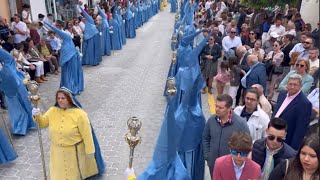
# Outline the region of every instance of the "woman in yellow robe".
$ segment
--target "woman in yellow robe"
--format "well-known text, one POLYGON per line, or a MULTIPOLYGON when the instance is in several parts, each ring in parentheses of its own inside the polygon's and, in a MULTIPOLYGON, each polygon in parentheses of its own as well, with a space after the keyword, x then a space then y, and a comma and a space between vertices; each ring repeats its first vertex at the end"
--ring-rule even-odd
POLYGON ((66 89, 59 89, 56 94, 56 105, 52 107, 43 115, 41 114, 39 109, 34 108, 32 111, 33 115, 37 117, 37 122, 41 128, 49 127, 50 145, 50 180, 76 180, 83 179, 98 174, 97 164, 94 156, 95 150, 92 134, 90 123, 87 114, 73 101, 72 96, 66 89))

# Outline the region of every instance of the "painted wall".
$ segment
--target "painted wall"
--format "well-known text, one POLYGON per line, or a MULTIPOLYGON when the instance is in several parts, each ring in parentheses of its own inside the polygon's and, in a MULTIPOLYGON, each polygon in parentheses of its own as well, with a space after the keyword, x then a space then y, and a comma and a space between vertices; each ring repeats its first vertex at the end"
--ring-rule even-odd
POLYGON ((315 29, 319 20, 319 0, 303 0, 301 6, 300 12, 305 23, 310 23, 312 27, 312 29, 315 29))
POLYGON ((0 16, 1 16, 7 19, 8 23, 10 19, 11 14, 10 16, 10 10, 8 1, 2 0, 0 0, 0 16))
POLYGON ((30 0, 31 12, 32 16, 32 20, 34 21, 38 21, 38 14, 40 14, 40 13, 44 15, 46 15, 47 14, 45 0, 30 0))

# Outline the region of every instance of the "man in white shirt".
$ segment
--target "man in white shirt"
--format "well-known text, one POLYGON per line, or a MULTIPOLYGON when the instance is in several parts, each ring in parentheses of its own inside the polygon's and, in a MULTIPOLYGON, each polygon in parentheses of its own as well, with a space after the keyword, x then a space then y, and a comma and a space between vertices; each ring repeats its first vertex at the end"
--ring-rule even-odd
POLYGON ((222 18, 217 18, 218 27, 220 32, 221 32, 222 36, 222 38, 225 32, 225 28, 223 23, 222 22, 222 18))
POLYGON ((21 21, 20 20, 21 16, 19 14, 15 14, 14 17, 14 22, 12 22, 12 27, 14 34, 14 43, 16 43, 16 44, 26 40, 28 36, 28 29, 26 23, 25 23, 21 21))
POLYGON ((315 47, 313 47, 309 49, 309 55, 310 69, 309 74, 312 76, 313 75, 315 70, 318 68, 319 68, 319 49, 315 47))
POLYGON ((208 10, 210 8, 211 4, 215 3, 214 2, 214 0, 208 0, 205 4, 205 10, 208 10))
POLYGON ((240 37, 236 36, 236 30, 235 28, 231 28, 229 36, 225 36, 222 41, 223 52, 224 51, 226 53, 232 48, 242 46, 242 43, 240 37))
POLYGON ((285 31, 285 27, 282 26, 282 20, 280 19, 276 19, 276 20, 275 24, 271 26, 268 32, 270 38, 270 33, 272 32, 276 32, 279 36, 283 36, 286 30, 285 31))
POLYGON ((309 32, 302 32, 300 38, 300 43, 297 43, 292 49, 289 53, 289 57, 292 58, 292 54, 295 53, 299 53, 298 58, 304 58, 308 59, 309 57, 309 53, 306 51, 305 46, 308 46, 312 44, 308 44, 304 45, 305 41, 309 38, 311 38, 311 33, 309 32))

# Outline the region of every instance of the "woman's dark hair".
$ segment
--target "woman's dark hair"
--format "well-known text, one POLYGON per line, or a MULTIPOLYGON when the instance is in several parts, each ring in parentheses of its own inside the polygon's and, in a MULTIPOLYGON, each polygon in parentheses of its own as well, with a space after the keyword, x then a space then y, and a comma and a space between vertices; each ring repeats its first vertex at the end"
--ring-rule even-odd
POLYGON ((232 150, 236 150, 241 152, 245 152, 247 153, 251 152, 252 148, 252 138, 248 133, 242 132, 233 132, 228 143, 230 149, 232 150))
POLYGON ((296 36, 294 36, 290 34, 286 34, 285 36, 288 40, 289 38, 289 41, 293 41, 295 37, 296 36))
POLYGON ((223 69, 228 69, 229 67, 229 62, 227 61, 222 61, 220 65, 220 68, 223 69))
POLYGON ((229 67, 231 70, 234 65, 238 65, 239 63, 239 59, 235 56, 231 56, 229 59, 229 67))
MULTIPOLYGON (((300 158, 301 149, 306 146, 307 146, 314 150, 315 151, 317 156, 318 162, 319 164, 320 156, 320 155, 319 134, 311 134, 310 136, 306 137, 305 138, 302 143, 302 144, 299 149, 297 155, 293 159, 289 161, 289 165, 287 173, 285 177, 284 176, 284 180, 302 180, 304 171, 301 163, 300 158)), ((311 179, 312 180, 318 180, 320 173, 320 167, 318 163, 318 167, 316 171, 312 174, 311 179)))

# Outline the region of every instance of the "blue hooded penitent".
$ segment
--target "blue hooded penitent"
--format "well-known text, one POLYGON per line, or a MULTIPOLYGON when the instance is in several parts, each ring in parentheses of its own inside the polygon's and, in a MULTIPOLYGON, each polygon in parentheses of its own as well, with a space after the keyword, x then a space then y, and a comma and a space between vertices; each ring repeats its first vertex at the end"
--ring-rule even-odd
POLYGON ((137 22, 136 22, 138 26, 139 27, 143 25, 144 21, 143 20, 142 7, 140 3, 140 0, 137 0, 137 16, 136 14, 137 18, 137 22))
POLYGON ((17 74, 16 63, 12 56, 7 52, 0 47, 0 63, 2 64, 2 68, 0 72, 0 89, 5 93, 6 100, 8 107, 10 123, 13 134, 24 135, 26 134, 28 129, 37 127, 33 120, 31 110, 32 112, 32 106, 30 101, 28 98, 28 92, 26 89, 26 87, 19 78, 17 74))
POLYGON ((171 4, 170 11, 171 13, 175 13, 177 9, 177 0, 171 0, 170 3, 171 4))
MULTIPOLYGON (((178 120, 185 122, 184 126, 184 130, 179 143, 178 148, 179 155, 187 170, 192 179, 199 180, 204 179, 204 161, 202 149, 202 135, 205 124, 205 119, 202 111, 201 102, 201 90, 205 85, 198 62, 198 57, 201 51, 208 41, 208 37, 206 37, 196 48, 188 52, 178 71, 177 75, 177 79, 181 79, 181 89, 183 93, 181 100, 181 102, 175 115, 178 120)), ((185 44, 189 44, 192 39, 192 35, 187 37, 183 39, 185 44)))
POLYGON ((76 48, 71 37, 69 35, 53 26, 45 22, 55 33, 59 35, 59 37, 63 40, 60 51, 60 56, 59 60, 61 68, 61 76, 60 87, 65 87, 69 89, 74 94, 80 94, 84 89, 83 71, 82 68, 81 61, 79 53, 76 48))
POLYGON ((101 34, 102 32, 101 41, 101 49, 102 55, 111 55, 111 40, 109 24, 107 18, 106 14, 101 10, 99 6, 97 6, 99 14, 102 18, 102 23, 100 25, 99 30, 101 34))
POLYGON ((181 129, 175 124, 177 123, 174 116, 175 111, 177 106, 177 102, 179 101, 179 96, 170 97, 168 103, 165 113, 164 118, 157 142, 154 152, 152 161, 147 168, 138 178, 138 180, 189 180, 190 178, 188 174, 177 153, 177 142, 181 134, 181 129))
POLYGON ((127 38, 134 38, 136 35, 135 25, 135 21, 133 13, 132 13, 130 4, 129 0, 127 0, 126 14, 124 15, 126 16, 125 23, 125 33, 127 38))
POLYGON ((114 50, 121 50, 122 48, 121 30, 121 28, 118 21, 117 17, 117 13, 116 8, 114 5, 111 9, 112 15, 112 17, 110 21, 110 27, 112 27, 111 36, 111 49, 114 50))
POLYGON ((122 44, 124 45, 126 44, 126 40, 125 27, 125 23, 123 21, 122 15, 120 10, 116 5, 115 7, 117 14, 117 18, 120 28, 120 32, 121 32, 120 36, 122 44))
POLYGON ((101 38, 98 30, 96 27, 94 20, 88 15, 86 11, 84 11, 80 6, 82 13, 86 20, 84 34, 83 51, 82 64, 85 65, 97 65, 102 61, 101 50, 101 43, 100 38, 101 38))

